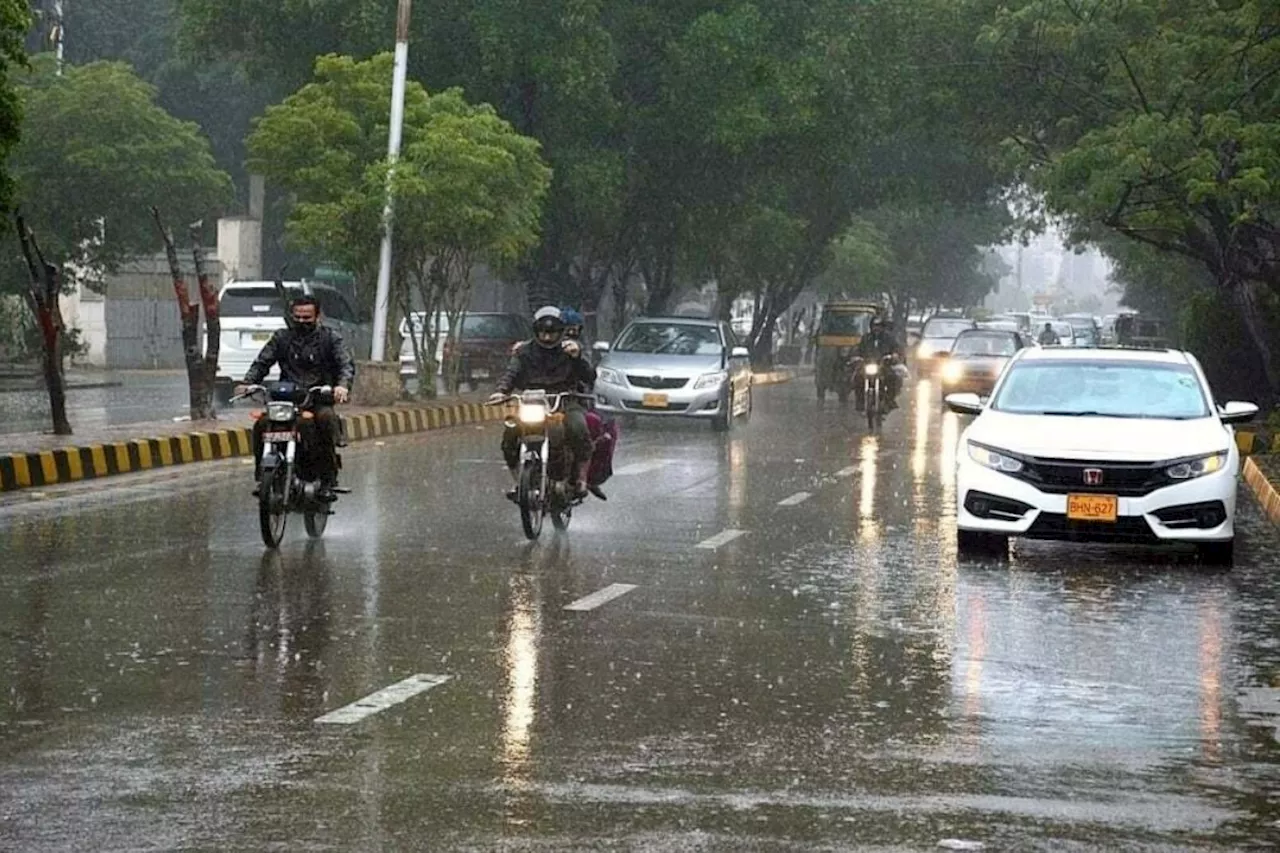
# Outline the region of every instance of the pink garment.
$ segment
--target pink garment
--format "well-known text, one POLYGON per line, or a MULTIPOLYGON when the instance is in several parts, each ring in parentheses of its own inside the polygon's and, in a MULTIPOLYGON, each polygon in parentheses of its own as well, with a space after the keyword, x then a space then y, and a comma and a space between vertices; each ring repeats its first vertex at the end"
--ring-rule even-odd
POLYGON ((612 461, 619 437, 619 430, 615 421, 606 421, 597 411, 588 410, 585 415, 589 436, 593 446, 593 454, 588 473, 588 485, 597 486, 607 481, 612 475, 612 461))

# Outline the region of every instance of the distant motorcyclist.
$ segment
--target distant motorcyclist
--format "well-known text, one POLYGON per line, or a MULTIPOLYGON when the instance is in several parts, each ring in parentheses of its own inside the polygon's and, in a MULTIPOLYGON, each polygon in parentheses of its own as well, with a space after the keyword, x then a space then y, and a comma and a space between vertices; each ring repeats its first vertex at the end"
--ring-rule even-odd
POLYGON ((1061 339, 1053 328, 1052 323, 1046 322, 1039 336, 1038 341, 1041 346, 1055 346, 1061 344, 1061 339))
MULTIPOLYGON (((287 327, 276 331, 264 346, 246 374, 243 384, 236 387, 235 394, 245 394, 250 385, 261 384, 273 366, 279 364, 281 381, 295 383, 302 390, 319 385, 333 385, 333 402, 339 404, 347 402, 355 371, 355 361, 341 336, 334 330, 321 324, 322 319, 318 299, 305 293, 290 302, 290 318, 287 327)), ((339 423, 332 406, 326 401, 313 401, 311 408, 314 418, 303 421, 303 446, 313 452, 320 481, 319 497, 332 501, 337 483, 336 449, 339 423)), ((253 447, 255 463, 255 480, 260 480, 263 434, 270 423, 265 418, 255 421, 253 429, 253 447)))
MULTIPOLYGON (((596 377, 595 369, 582 355, 580 342, 564 337, 565 326, 560 309, 547 305, 534 314, 534 338, 520 346, 510 359, 507 368, 496 384, 496 391, 490 398, 490 402, 498 402, 514 392, 528 390, 543 390, 550 394, 581 393, 583 387, 593 387, 596 377)), ((560 408, 564 415, 566 445, 574 460, 574 484, 578 495, 588 492, 588 471, 591 461, 592 447, 581 401, 567 397, 560 408)), ((514 484, 518 484, 519 446, 519 433, 517 428, 509 428, 503 433, 502 452, 514 484)), ((515 501, 517 490, 514 486, 506 495, 515 501)))
MULTIPOLYGON (((892 322, 877 317, 872 320, 869 332, 860 341, 858 355, 863 359, 864 365, 873 363, 880 364, 885 357, 894 356, 898 362, 904 361, 904 354, 894 332, 892 322)), ((902 383, 895 369, 886 369, 883 374, 888 409, 897 408, 897 398, 902 383)))

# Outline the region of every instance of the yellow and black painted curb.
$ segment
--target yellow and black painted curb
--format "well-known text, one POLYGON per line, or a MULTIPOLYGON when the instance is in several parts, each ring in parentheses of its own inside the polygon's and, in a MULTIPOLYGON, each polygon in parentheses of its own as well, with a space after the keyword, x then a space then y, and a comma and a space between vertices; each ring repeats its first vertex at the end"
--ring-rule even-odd
MULTIPOLYGON (((38 452, 0 455, 0 492, 65 484, 180 465, 248 456, 252 454, 251 427, 236 427, 206 432, 193 432, 170 436, 63 448, 38 452)), ((502 419, 505 409, 474 403, 392 409, 343 417, 348 441, 356 441, 421 432, 502 419)))
MULTIPOLYGON (((29 453, 0 454, 0 492, 65 484, 200 462, 214 461, 252 455, 251 427, 235 427, 219 430, 63 448, 29 453)), ((395 408, 343 417, 347 441, 358 441, 444 429, 456 426, 502 420, 506 408, 472 402, 431 406, 395 408)), ((779 372, 753 375, 753 384, 776 384, 794 378, 795 372, 779 372)))
POLYGON ((1280 494, 1253 458, 1245 458, 1242 468, 1243 478, 1250 487, 1262 506, 1266 515, 1275 523, 1280 524, 1280 494))

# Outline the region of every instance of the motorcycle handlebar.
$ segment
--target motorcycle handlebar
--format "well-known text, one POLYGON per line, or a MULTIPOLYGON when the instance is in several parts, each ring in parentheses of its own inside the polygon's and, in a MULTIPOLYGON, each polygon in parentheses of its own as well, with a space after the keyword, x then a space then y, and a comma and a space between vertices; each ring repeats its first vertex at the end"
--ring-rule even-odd
MULTIPOLYGON (((580 399, 592 403, 595 399, 594 395, 575 392, 561 392, 556 394, 546 394, 547 399, 552 402, 549 408, 549 412, 556 412, 560 407, 564 398, 568 397, 580 399)), ((519 402, 523 397, 519 394, 508 394, 498 398, 487 400, 483 405, 490 406, 504 405, 513 401, 519 402)))
MULTIPOLYGON (((246 391, 243 394, 232 396, 229 401, 233 403, 239 400, 260 394, 264 394, 269 390, 265 385, 259 384, 254 384, 246 387, 246 391)), ((308 388, 307 395, 302 404, 304 406, 310 403, 312 396, 318 392, 321 395, 328 395, 333 393, 333 386, 329 385, 318 385, 308 388)))

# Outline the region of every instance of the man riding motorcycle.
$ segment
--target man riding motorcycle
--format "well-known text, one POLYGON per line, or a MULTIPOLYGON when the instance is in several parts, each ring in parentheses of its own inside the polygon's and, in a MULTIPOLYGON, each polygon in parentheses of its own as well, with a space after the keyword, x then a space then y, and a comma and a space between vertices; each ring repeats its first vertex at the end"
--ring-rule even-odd
MULTIPOLYGON (((528 390, 544 390, 549 394, 580 393, 594 385, 596 374, 594 367, 582 355, 581 345, 575 340, 565 337, 565 326, 560 309, 547 305, 534 314, 534 338, 519 347, 510 359, 507 368, 496 384, 496 391, 490 398, 490 402, 499 402, 514 392, 528 390)), ((564 416, 566 446, 574 458, 574 485, 579 497, 588 493, 588 471, 591 461, 592 447, 581 401, 566 397, 561 406, 564 416)), ((518 484, 519 446, 519 431, 509 427, 503 434, 502 452, 514 484, 518 484)), ((516 500, 517 489, 515 485, 506 495, 511 500, 516 500)))
MULTIPOLYGON (((331 328, 321 325, 321 314, 317 298, 304 293, 290 302, 291 317, 285 328, 276 331, 264 346, 246 374, 243 384, 236 387, 235 393, 240 396, 248 391, 248 386, 261 384, 274 364, 279 364, 281 381, 292 382, 302 389, 323 385, 333 386, 333 402, 339 404, 347 402, 355 372, 355 361, 341 336, 331 328)), ((302 446, 312 453, 320 480, 319 498, 328 501, 334 500, 338 474, 336 457, 339 423, 332 406, 325 401, 312 401, 313 418, 302 421, 302 446)), ((253 448, 255 463, 255 481, 260 481, 263 434, 269 425, 264 417, 256 421, 253 428, 253 448)))
MULTIPOLYGON (((859 355, 863 360, 864 365, 874 363, 878 364, 886 356, 895 356, 899 364, 904 361, 903 352, 894 333, 892 322, 877 318, 872 320, 869 332, 862 339, 859 345, 859 355)), ((897 409, 897 399, 901 384, 900 377, 894 369, 888 369, 883 372, 885 387, 887 410, 897 409)))

